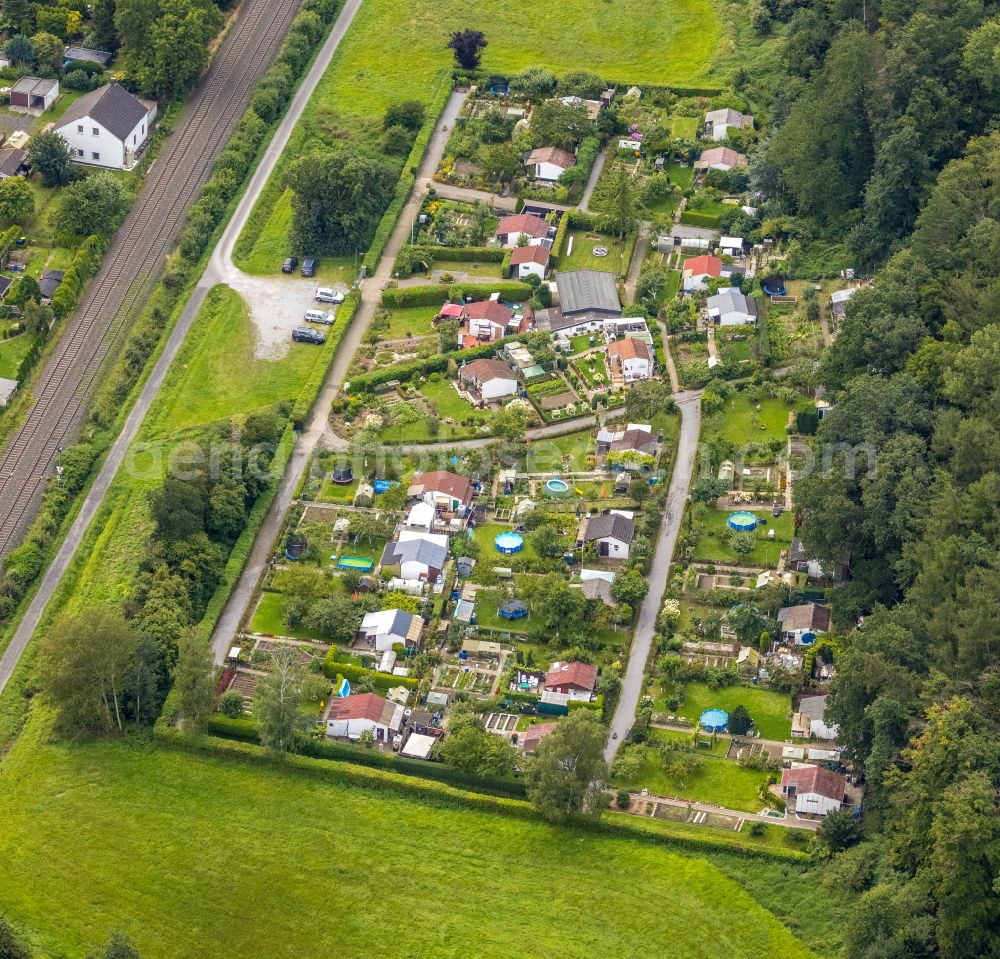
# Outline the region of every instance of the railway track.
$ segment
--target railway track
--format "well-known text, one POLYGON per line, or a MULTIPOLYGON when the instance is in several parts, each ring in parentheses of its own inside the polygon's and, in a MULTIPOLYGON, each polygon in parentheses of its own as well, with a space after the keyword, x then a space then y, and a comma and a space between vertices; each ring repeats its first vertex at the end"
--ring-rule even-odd
POLYGON ((227 35, 208 72, 196 88, 176 129, 165 141, 134 206, 112 242, 102 266, 37 379, 33 403, 21 428, 12 436, 0 457, 0 558, 16 546, 26 532, 48 480, 53 474, 57 452, 75 437, 85 417, 88 402, 104 366, 162 272, 166 259, 176 242, 187 209, 210 174, 212 166, 244 110, 259 77, 273 59, 298 6, 298 0, 245 0, 243 10, 227 35))

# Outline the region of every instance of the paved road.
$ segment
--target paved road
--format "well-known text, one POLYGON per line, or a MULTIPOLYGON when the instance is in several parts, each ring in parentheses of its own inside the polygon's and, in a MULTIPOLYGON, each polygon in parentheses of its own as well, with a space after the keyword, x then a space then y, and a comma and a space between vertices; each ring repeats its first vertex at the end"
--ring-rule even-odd
POLYGON ((24 422, 10 439, 0 457, 0 556, 17 546, 31 523, 61 447, 73 442, 85 418, 95 384, 160 275, 183 223, 185 210, 207 178, 218 155, 244 111, 258 79, 273 58, 298 5, 298 0, 246 0, 234 26, 229 30, 205 77, 199 82, 173 132, 166 139, 147 174, 139 196, 116 235, 96 277, 90 284, 79 306, 66 321, 48 359, 31 383, 32 399, 24 422))
MULTIPOLYGON (((112 447, 98 476, 85 497, 79 513, 47 571, 34 598, 29 606, 0 662, 0 693, 9 680, 30 638, 41 619, 45 609, 102 502, 192 323, 209 289, 218 281, 211 263, 192 294, 149 378, 125 423, 122 432, 112 447)), ((347 0, 329 37, 291 104, 285 119, 278 129, 234 217, 242 225, 308 100, 361 4, 361 0, 347 0)), ((238 25, 231 30, 226 42, 240 29, 238 25)), ((256 0, 256 3, 271 4, 273 0, 256 0)), ((229 249, 236 240, 230 237, 229 249)), ((261 71, 267 64, 258 64, 261 71)))
MULTIPOLYGON (((341 343, 306 427, 298 437, 289 465, 283 477, 274 501, 259 531, 246 566, 232 593, 213 634, 212 643, 217 662, 222 662, 230 649, 249 599, 270 554, 272 546, 312 453, 322 438, 332 436, 327 425, 329 409, 345 378, 352 359, 377 308, 383 286, 391 279, 396 256, 409 237, 411 223, 421 206, 424 191, 415 189, 400 216, 374 274, 360 285, 361 302, 341 343)), ((450 133, 467 95, 467 91, 455 90, 449 99, 434 131, 417 177, 417 183, 428 180, 439 164, 450 133)), ((238 211, 212 262, 213 275, 238 284, 241 276, 231 261, 232 248, 249 211, 238 211)))
POLYGON ((632 726, 637 705, 643 689, 645 670, 656 631, 656 621, 669 574, 671 561, 686 503, 694 466, 700 427, 700 390, 675 395, 682 419, 677 451, 668 492, 666 508, 656 544, 651 568, 647 577, 650 589, 641 606, 636 623, 628 664, 604 757, 610 764, 632 726))

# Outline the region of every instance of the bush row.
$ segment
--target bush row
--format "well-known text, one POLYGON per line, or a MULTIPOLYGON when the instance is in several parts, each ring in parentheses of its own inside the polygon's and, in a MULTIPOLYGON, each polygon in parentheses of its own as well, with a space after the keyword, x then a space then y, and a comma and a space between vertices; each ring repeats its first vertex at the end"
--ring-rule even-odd
POLYGON ((181 255, 191 262, 197 261, 210 243, 215 228, 225 217, 228 205, 241 191, 271 127, 284 111, 314 51, 332 23, 339 8, 339 0, 304 0, 301 9, 292 22, 278 58, 262 77, 246 112, 216 162, 211 177, 202 189, 200 198, 189 210, 180 243, 181 255))
POLYGON ((337 661, 338 649, 334 645, 327 654, 323 663, 323 670, 328 679, 334 680, 339 676, 346 679, 350 682, 364 679, 372 681, 376 688, 387 689, 397 686, 402 686, 411 690, 417 688, 419 681, 412 677, 402 677, 379 672, 349 663, 337 661))
POLYGON ((367 276, 374 273, 398 219, 406 204, 416 180, 416 176, 441 113, 451 93, 451 83, 443 82, 440 89, 427 107, 425 123, 416 137, 395 189, 394 196, 378 224, 370 247, 363 261, 363 267, 367 276))
POLYGON ((561 255, 565 246, 567 236, 570 224, 570 217, 567 212, 560 219, 550 252, 552 258, 555 259, 561 255))
POLYGON ((504 259, 505 249, 501 247, 456 247, 415 245, 411 248, 414 253, 436 259, 444 259, 457 262, 500 262, 504 259))
POLYGON ((718 214, 701 212, 694 210, 689 210, 685 209, 681 215, 681 222, 685 224, 696 226, 708 229, 713 229, 717 227, 719 219, 718 214))
MULTIPOLYGON (((327 739, 319 739, 304 735, 299 737, 296 748, 297 754, 313 758, 354 764, 375 769, 387 770, 497 795, 521 799, 525 798, 524 784, 518 780, 495 777, 482 777, 444 764, 403 757, 395 753, 364 749, 358 746, 327 739)), ((217 715, 210 718, 206 731, 211 735, 240 742, 259 744, 259 734, 252 719, 230 719, 217 715)))
POLYGON ((381 304, 388 309, 418 306, 442 305, 447 300, 458 301, 467 296, 473 298, 487 298, 498 293, 503 299, 522 302, 530 299, 533 290, 527 284, 518 282, 498 282, 493 284, 454 284, 450 286, 436 285, 417 286, 387 289, 382 293, 381 304))

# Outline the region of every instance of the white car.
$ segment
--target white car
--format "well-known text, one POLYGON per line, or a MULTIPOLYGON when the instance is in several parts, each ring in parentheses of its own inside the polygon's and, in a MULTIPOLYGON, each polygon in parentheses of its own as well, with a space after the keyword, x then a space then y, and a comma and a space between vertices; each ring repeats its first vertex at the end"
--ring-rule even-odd
POLYGON ((320 302, 335 304, 340 304, 344 302, 345 297, 343 293, 334 290, 330 288, 321 288, 316 288, 315 295, 315 299, 320 302))
POLYGON ((320 310, 307 310, 304 315, 304 319, 306 322, 330 325, 334 323, 334 317, 332 313, 320 310))

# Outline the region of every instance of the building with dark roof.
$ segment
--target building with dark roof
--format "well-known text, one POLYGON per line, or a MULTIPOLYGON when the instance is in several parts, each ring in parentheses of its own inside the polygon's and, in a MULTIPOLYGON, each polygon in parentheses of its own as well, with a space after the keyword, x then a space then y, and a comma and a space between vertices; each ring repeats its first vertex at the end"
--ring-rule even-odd
POLYGON ((148 142, 152 125, 156 116, 156 105, 130 93, 117 83, 110 83, 84 95, 72 104, 54 128, 67 142, 77 162, 117 169, 133 169, 148 142))
POLYGON ((64 66, 74 63, 85 62, 93 63, 103 67, 108 65, 113 58, 113 54, 109 52, 80 46, 69 45, 64 47, 64 66))
POLYGON ((0 150, 0 179, 4 179, 16 176, 22 172, 28 156, 24 150, 14 147, 7 147, 0 150))
POLYGON ((50 300, 63 279, 65 274, 60 270, 44 269, 39 280, 39 286, 42 298, 45 300, 50 300))
POLYGON ((577 540, 580 547, 592 542, 596 543, 598 554, 601 558, 618 559, 628 559, 635 532, 634 520, 628 512, 616 510, 583 519, 578 530, 577 540))

